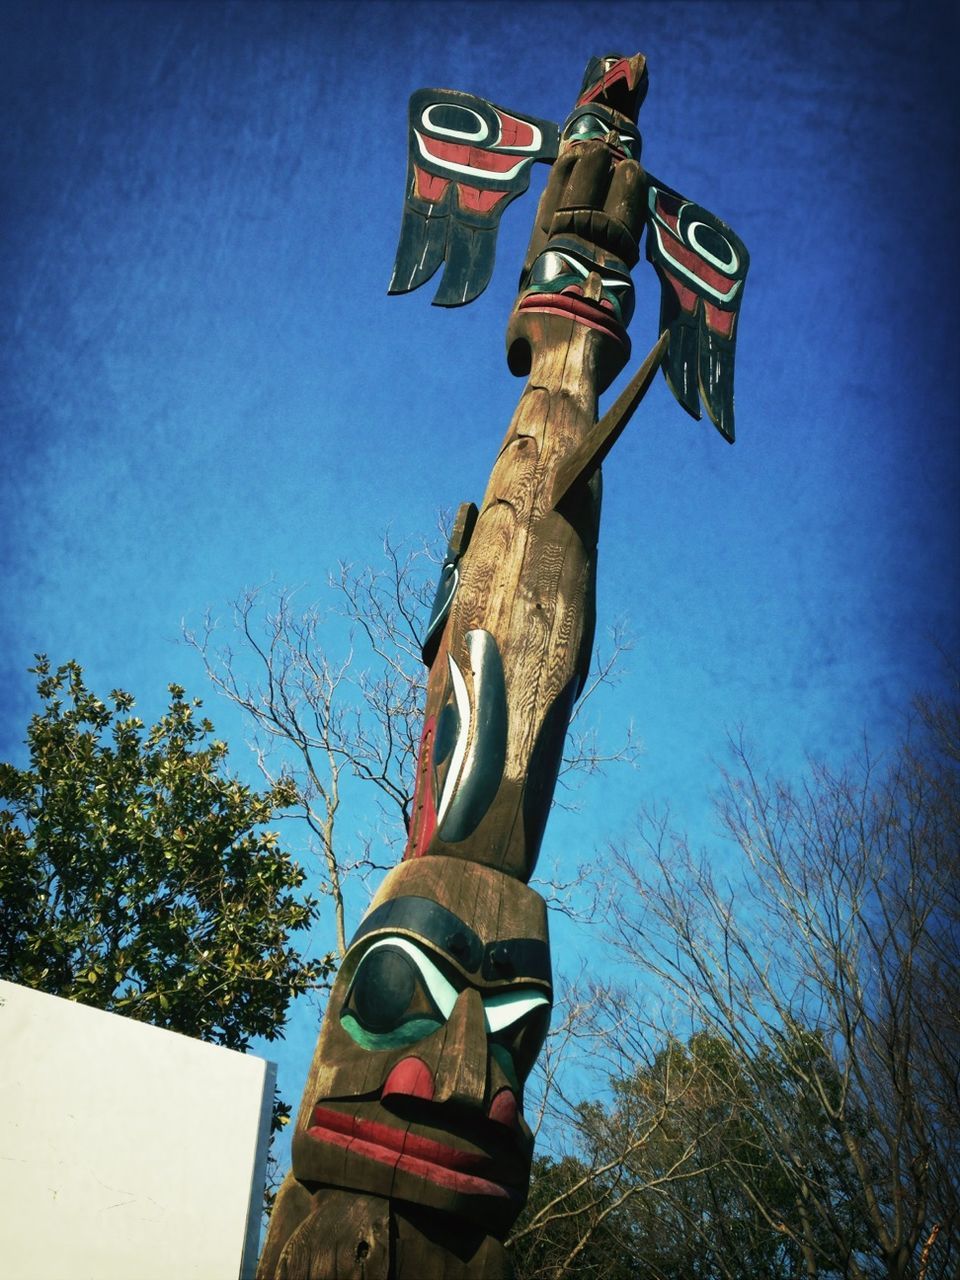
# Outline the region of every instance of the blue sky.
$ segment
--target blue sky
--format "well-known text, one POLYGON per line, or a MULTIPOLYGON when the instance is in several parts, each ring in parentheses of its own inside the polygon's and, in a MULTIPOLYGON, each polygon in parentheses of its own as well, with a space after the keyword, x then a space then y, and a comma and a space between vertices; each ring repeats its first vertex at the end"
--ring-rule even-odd
MULTIPOLYGON (((273 579, 320 601, 337 560, 374 561, 387 523, 401 538, 434 528, 436 508, 478 498, 522 385, 506 371, 502 339, 545 168, 503 218, 493 284, 474 305, 451 312, 429 306, 432 286, 402 299, 385 296, 400 224, 406 154, 406 98, 422 85, 470 90, 510 109, 562 121, 573 102, 587 58, 612 49, 647 54, 651 86, 640 120, 649 170, 735 227, 752 255, 738 338, 736 446, 687 418, 659 379, 606 465, 599 591, 600 626, 625 617, 636 639, 627 680, 597 708, 610 735, 631 717, 647 751, 637 771, 615 773, 548 829, 543 861, 585 861, 647 801, 669 798, 681 822, 709 837, 709 795, 728 730, 742 723, 774 769, 796 770, 807 751, 838 757, 856 749, 863 728, 885 741, 912 690, 940 679, 940 647, 958 653, 958 478, 955 309, 957 196, 956 19, 949 4, 674 1, 667 3, 72 3, 5 4, 1 16, 4 181, 2 509, 4 513, 1 752, 18 759, 33 689, 25 670, 35 651, 80 661, 97 691, 129 688, 147 718, 159 714, 171 679, 201 696, 246 774, 242 725, 208 692, 197 657, 179 642, 181 622, 219 611, 246 586, 273 579)), ((305 1013, 276 1052, 287 1098, 297 1098, 315 1029, 305 1013)), ((656 339, 658 289, 651 268, 636 267, 635 362, 656 339)), ((361 808, 349 820, 360 839, 368 815, 361 808)))

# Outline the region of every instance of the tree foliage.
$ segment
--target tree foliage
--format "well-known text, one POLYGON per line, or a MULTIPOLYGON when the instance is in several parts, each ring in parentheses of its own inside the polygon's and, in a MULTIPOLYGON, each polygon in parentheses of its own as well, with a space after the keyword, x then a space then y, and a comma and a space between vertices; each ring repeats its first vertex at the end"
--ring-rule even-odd
POLYGON ((255 1034, 271 1040, 281 1033, 290 999, 318 985, 331 968, 330 957, 311 962, 294 946, 293 936, 306 930, 316 915, 316 901, 301 892, 305 874, 265 826, 293 797, 284 778, 260 794, 227 774, 227 748, 181 687, 171 684, 169 710, 148 732, 134 714, 131 694, 115 689, 105 703, 86 688, 81 667, 72 661, 54 670, 42 655, 33 668, 42 709, 31 718, 28 731, 29 767, 0 766, 0 973, 9 980, 241 1050, 255 1034))

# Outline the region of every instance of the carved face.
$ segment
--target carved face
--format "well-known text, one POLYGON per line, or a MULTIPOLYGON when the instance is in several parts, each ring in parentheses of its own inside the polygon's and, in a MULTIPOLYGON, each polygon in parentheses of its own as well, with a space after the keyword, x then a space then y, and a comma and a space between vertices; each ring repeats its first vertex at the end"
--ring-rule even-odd
POLYGON ((523 1086, 546 1034, 552 993, 545 907, 537 893, 497 871, 456 858, 428 857, 403 863, 388 876, 350 946, 333 989, 293 1147, 294 1172, 299 1179, 383 1195, 466 1216, 502 1234, 525 1202, 533 1141, 521 1113, 523 1086))
POLYGON ((615 155, 620 158, 629 158, 639 162, 642 151, 642 138, 636 126, 622 115, 598 104, 577 107, 564 124, 560 140, 564 144, 583 142, 594 139, 609 141, 615 155))
POLYGON ((552 237, 521 280, 516 312, 541 311, 565 315, 577 322, 614 338, 629 349, 629 340, 625 330, 633 314, 635 298, 634 287, 625 263, 615 256, 577 237, 564 235, 552 237))

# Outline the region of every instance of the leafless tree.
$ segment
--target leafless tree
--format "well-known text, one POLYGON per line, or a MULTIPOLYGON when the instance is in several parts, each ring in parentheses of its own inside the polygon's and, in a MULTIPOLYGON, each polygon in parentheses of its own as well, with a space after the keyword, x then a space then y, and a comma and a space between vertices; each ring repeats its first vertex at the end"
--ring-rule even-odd
POLYGON ((958 928, 960 711, 956 702, 922 701, 902 745, 878 760, 866 748, 855 766, 841 772, 817 764, 799 787, 771 779, 758 771, 741 739, 732 742, 734 766, 725 774, 717 808, 728 843, 726 854, 694 852, 665 816, 644 818, 634 848, 616 850, 617 884, 610 909, 614 937, 639 974, 640 991, 616 1006, 648 1034, 657 1029, 643 1011, 649 989, 670 993, 690 1025, 730 1045, 747 1085, 740 1100, 776 1169, 758 1181, 729 1159, 728 1170, 752 1199, 761 1225, 791 1241, 805 1276, 936 1280, 957 1274, 960 1218, 960 932, 958 928))
MULTIPOLYGON (((425 672, 419 650, 434 592, 440 556, 430 541, 405 547, 387 534, 383 541, 383 563, 358 569, 342 562, 329 580, 330 606, 298 609, 293 591, 246 590, 233 605, 233 634, 225 639, 210 614, 198 630, 184 629, 185 639, 199 654, 215 687, 245 713, 253 729, 253 744, 262 772, 269 780, 284 774, 295 782, 300 800, 295 815, 307 825, 310 845, 320 869, 320 888, 332 900, 337 946, 341 956, 347 945, 345 887, 356 874, 396 863, 408 823, 425 696, 425 672), (346 842, 338 825, 349 778, 372 784, 379 798, 381 823, 364 838, 359 855, 345 856, 346 842), (331 617, 347 622, 351 641, 335 655, 328 641, 331 617), (385 848, 377 857, 378 840, 385 848)), ((600 772, 613 762, 635 763, 641 751, 629 726, 621 743, 605 748, 583 711, 599 688, 617 683, 629 643, 620 624, 598 648, 591 676, 573 721, 561 782, 568 795, 578 779, 600 772)), ((553 906, 570 914, 581 909, 588 871, 568 868, 538 885, 553 906)))

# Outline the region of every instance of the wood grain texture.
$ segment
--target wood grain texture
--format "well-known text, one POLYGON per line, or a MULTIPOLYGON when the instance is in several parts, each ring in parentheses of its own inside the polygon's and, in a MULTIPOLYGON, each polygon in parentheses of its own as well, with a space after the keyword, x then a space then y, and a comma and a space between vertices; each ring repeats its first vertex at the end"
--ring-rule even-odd
MULTIPOLYGON (((258 1279, 508 1280, 512 1273, 501 1242, 526 1201, 534 1138, 522 1115, 523 1086, 544 1036, 552 993, 545 905, 525 884, 534 870, 559 770, 568 722, 587 675, 593 642, 602 462, 647 387, 667 344, 663 338, 609 414, 597 423, 598 397, 630 357, 626 326, 634 297, 627 268, 636 262, 648 180, 640 165, 636 127, 621 147, 619 106, 638 99, 644 59, 592 60, 580 96, 597 104, 585 136, 563 142, 540 204, 507 340, 509 367, 529 377, 494 461, 482 502, 460 507, 422 654, 429 669, 423 733, 405 861, 386 876, 347 953, 331 994, 291 1143, 294 1169, 279 1198, 258 1279), (518 1010, 494 1035, 491 1011, 518 1010)), ((483 276, 467 235, 446 262, 454 281, 483 276)))
MULTIPOLYGON (((458 857, 492 866, 525 881, 533 871, 556 780, 560 752, 536 751, 546 720, 560 703, 567 716, 551 718, 552 732, 561 746, 573 704, 570 691, 579 688, 589 663, 595 620, 596 551, 600 511, 600 484, 574 480, 566 485, 562 510, 552 502, 557 476, 567 459, 582 449, 597 421, 597 356, 602 347, 599 334, 560 316, 538 315, 531 375, 495 461, 468 549, 460 564, 460 580, 428 683, 426 718, 437 717, 451 700, 450 659, 463 674, 468 690, 471 661, 467 637, 482 629, 495 640, 504 671, 507 712, 506 752, 501 782, 484 818, 466 838, 451 844, 437 829, 418 852, 458 857)), ((412 815, 410 849, 416 849, 427 798, 421 786, 412 815)), ((476 734, 480 709, 472 704, 469 733, 476 734)))
POLYGON ((269 1258, 265 1247, 258 1272, 258 1280, 368 1280, 389 1280, 397 1274, 394 1267, 389 1200, 338 1190, 322 1189, 311 1196, 311 1212, 301 1219, 284 1244, 276 1261, 269 1258))
POLYGON ((449 1219, 398 1206, 394 1219, 396 1231, 395 1257, 397 1277, 421 1277, 425 1280, 514 1280, 514 1271, 501 1241, 477 1228, 473 1228, 449 1219))
MULTIPOLYGON (((349 949, 333 988, 296 1123, 292 1144, 293 1174, 302 1185, 340 1187, 446 1213, 502 1237, 525 1201, 534 1138, 522 1115, 523 1083, 545 1031, 551 993, 546 907, 539 895, 512 877, 482 865, 442 856, 405 861, 387 875, 349 949), (459 994, 443 1023, 420 1039, 381 1048, 358 1044, 343 1023, 353 981, 371 948, 399 939, 417 946, 450 975, 459 994), (516 989, 541 996, 540 1013, 518 1025, 514 1039, 501 1040, 500 1052, 492 1051, 482 999, 516 989), (398 1070, 406 1083, 397 1087, 398 1070)), ((302 1200, 286 1193, 278 1209, 295 1224, 304 1213, 302 1200)))
POLYGON ((292 1223, 278 1197, 257 1274, 257 1280, 513 1280, 513 1271, 502 1242, 481 1227, 422 1208, 391 1203, 387 1198, 322 1188, 312 1192, 301 1186, 300 1193, 305 1209, 292 1223))

